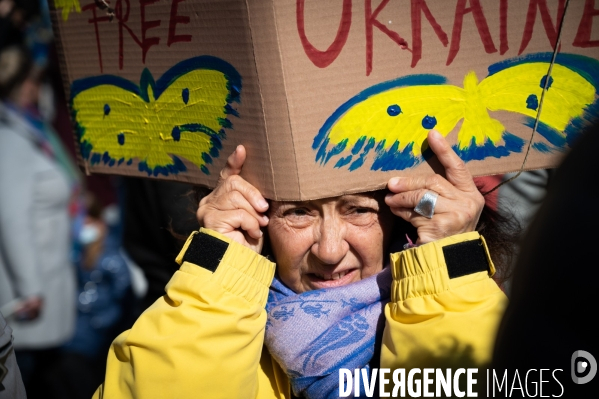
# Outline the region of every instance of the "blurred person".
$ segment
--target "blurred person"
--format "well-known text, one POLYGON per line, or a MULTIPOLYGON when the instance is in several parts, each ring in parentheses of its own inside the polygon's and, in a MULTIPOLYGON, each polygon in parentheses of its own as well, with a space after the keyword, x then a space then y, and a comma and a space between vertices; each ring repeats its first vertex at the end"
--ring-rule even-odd
MULTIPOLYGON (((599 375, 585 384, 575 384, 570 376, 576 372, 573 354, 581 349, 594 356, 596 370, 599 351, 596 328, 592 327, 597 300, 596 293, 599 270, 596 266, 595 249, 599 219, 599 210, 596 206, 596 192, 592 185, 598 182, 599 168, 596 152, 599 147, 599 123, 587 128, 580 140, 553 175, 546 197, 526 232, 514 270, 510 302, 499 328, 493 359, 493 368, 510 372, 510 383, 517 368, 523 380, 527 370, 557 370, 556 375, 563 388, 556 383, 549 372, 545 372, 545 396, 552 395, 558 397, 563 389, 563 397, 572 398, 592 397, 599 388, 599 375)), ((518 397, 522 392, 516 390, 511 397, 518 397)), ((590 373, 588 366, 585 374, 590 373)))
POLYGON ((25 399, 26 395, 24 387, 12 344, 12 330, 3 317, 2 313, 0 313, 0 399, 25 399))
POLYGON ((127 321, 133 306, 130 276, 126 262, 121 253, 121 224, 119 212, 115 207, 103 208, 94 195, 87 193, 86 204, 87 213, 78 224, 75 243, 75 260, 78 278, 77 315, 75 334, 62 348, 59 371, 56 378, 62 378, 62 385, 61 399, 90 398, 102 380, 106 357, 105 355, 112 340, 123 330, 127 328, 127 321))
POLYGON ((75 270, 70 260, 71 246, 71 223, 70 212, 77 208, 79 184, 78 173, 55 134, 41 118, 37 109, 37 101, 42 72, 32 61, 27 50, 21 46, 14 45, 0 50, 0 305, 14 334, 14 346, 25 386, 29 397, 47 396, 53 383, 47 374, 56 360, 58 348, 73 335, 75 320, 75 270))
POLYGON ((140 178, 124 177, 122 181, 123 229, 123 244, 127 254, 130 258, 143 272, 147 281, 147 290, 141 301, 139 314, 164 294, 166 285, 179 266, 174 260, 190 233, 198 229, 199 225, 194 215, 197 202, 190 193, 194 187, 184 183, 169 181, 163 181, 140 178))
POLYGON ((21 43, 22 34, 28 27, 28 23, 33 19, 39 16, 40 10, 41 0, 0 0, 0 49, 8 46, 21 43))
MULTIPOLYGON (((523 171, 517 178, 502 185, 497 191, 505 212, 511 212, 525 231, 540 207, 546 195, 548 186, 553 170, 547 169, 523 171)), ((510 173, 503 176, 503 181, 506 181, 515 175, 515 173, 510 173)))

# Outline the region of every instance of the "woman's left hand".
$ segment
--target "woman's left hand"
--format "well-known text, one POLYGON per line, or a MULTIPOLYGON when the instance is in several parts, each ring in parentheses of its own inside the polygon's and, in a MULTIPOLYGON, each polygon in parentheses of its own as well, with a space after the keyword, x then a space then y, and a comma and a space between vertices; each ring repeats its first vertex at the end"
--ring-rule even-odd
POLYGON ((484 198, 477 188, 469 171, 464 163, 453 150, 442 135, 432 129, 427 136, 429 145, 445 169, 446 179, 438 174, 413 177, 395 177, 390 179, 387 186, 391 193, 387 194, 385 201, 394 214, 409 222, 417 229, 418 237, 416 244, 423 244, 457 234, 467 232, 474 231, 485 203, 484 198), (438 194, 433 218, 429 219, 415 212, 414 208, 429 189, 438 194))

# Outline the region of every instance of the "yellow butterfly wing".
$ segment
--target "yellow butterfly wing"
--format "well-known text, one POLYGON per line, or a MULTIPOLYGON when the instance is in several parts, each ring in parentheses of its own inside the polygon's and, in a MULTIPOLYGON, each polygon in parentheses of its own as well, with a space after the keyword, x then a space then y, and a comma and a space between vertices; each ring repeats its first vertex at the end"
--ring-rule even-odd
POLYGON ((568 132, 575 129, 576 119, 592 117, 594 104, 597 98, 597 84, 599 73, 599 61, 587 57, 569 54, 559 54, 554 64, 549 79, 547 75, 549 70, 551 53, 539 53, 513 60, 509 60, 490 67, 490 75, 483 80, 479 87, 485 107, 492 111, 503 110, 519 113, 525 116, 523 123, 529 127, 533 126, 539 110, 543 89, 547 82, 547 89, 543 99, 542 110, 540 114, 538 132, 557 148, 564 148, 573 137, 568 138, 568 132))
MULTIPOLYGON (((445 84, 445 78, 437 75, 412 75, 379 84, 365 90, 338 108, 322 127, 313 142, 313 149, 317 151, 316 161, 325 164, 335 157, 335 168, 346 167, 351 171, 361 167, 369 153, 375 153, 371 170, 399 170, 414 166, 422 161, 422 144, 428 131, 433 127, 445 136, 462 120, 454 150, 465 161, 507 156, 514 152, 521 152, 526 141, 506 131, 501 121, 492 117, 488 112, 502 110, 523 114, 523 124, 533 127, 545 81, 549 79, 549 88, 545 95, 538 132, 557 148, 563 148, 575 138, 580 123, 599 115, 599 107, 596 102, 599 77, 599 61, 582 56, 559 53, 550 78, 546 77, 549 67, 550 53, 540 53, 501 62, 488 67, 490 74, 480 84, 474 72, 466 74, 462 88, 445 84)), ((541 143, 536 143, 532 146, 541 152, 550 149, 541 143)))
POLYGON ((465 99, 464 89, 445 84, 445 78, 437 75, 412 75, 374 86, 362 92, 341 106, 327 121, 321 129, 313 144, 313 148, 317 151, 316 161, 325 164, 334 159, 336 168, 347 167, 351 171, 362 166, 369 154, 375 154, 372 168, 376 170, 402 169, 413 166, 421 161, 422 145, 430 129, 434 128, 446 136, 462 118, 465 99))
POLYGON ((225 128, 233 128, 228 116, 239 116, 231 106, 231 102, 238 102, 242 79, 232 66, 214 57, 202 56, 183 61, 167 71, 156 83, 147 69, 143 73, 139 86, 119 77, 107 75, 75 81, 72 87, 72 109, 78 132, 82 156, 93 164, 103 162, 111 166, 137 161, 139 170, 151 175, 179 173, 188 170, 181 158, 190 161, 205 173, 209 174, 208 166, 218 154, 222 146, 221 140, 225 138, 225 128))

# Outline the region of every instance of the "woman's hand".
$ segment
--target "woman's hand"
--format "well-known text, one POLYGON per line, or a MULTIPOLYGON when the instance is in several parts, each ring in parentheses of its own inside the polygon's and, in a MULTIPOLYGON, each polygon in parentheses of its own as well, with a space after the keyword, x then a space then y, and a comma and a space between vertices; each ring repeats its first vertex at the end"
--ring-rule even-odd
POLYGON ((477 188, 470 173, 463 162, 452 149, 441 134, 431 129, 428 135, 428 142, 430 147, 445 168, 446 178, 436 174, 415 177, 391 178, 388 183, 388 189, 392 192, 386 196, 385 201, 394 214, 409 222, 417 229, 418 237, 416 244, 423 244, 453 235, 470 231, 474 231, 485 203, 484 198, 477 188), (414 209, 428 189, 438 193, 434 216, 429 219, 416 213, 414 209))
POLYGON ((243 146, 239 145, 229 157, 225 167, 220 173, 220 178, 216 188, 200 201, 197 216, 200 226, 216 231, 260 253, 263 245, 263 234, 261 228, 268 225, 268 217, 263 214, 268 208, 268 203, 256 188, 239 176, 246 157, 246 152, 243 146))

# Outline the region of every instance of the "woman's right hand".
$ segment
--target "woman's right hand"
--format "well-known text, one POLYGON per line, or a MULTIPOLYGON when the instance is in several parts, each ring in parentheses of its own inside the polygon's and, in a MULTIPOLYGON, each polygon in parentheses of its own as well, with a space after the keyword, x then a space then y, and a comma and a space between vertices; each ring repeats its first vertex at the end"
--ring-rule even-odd
POLYGON ((261 228, 268 225, 268 218, 264 213, 268 208, 268 203, 258 190, 252 185, 239 176, 246 158, 246 152, 243 146, 239 145, 229 157, 226 165, 220 173, 220 179, 215 189, 200 201, 197 216, 200 226, 216 231, 260 253, 263 245, 263 233, 261 228))

